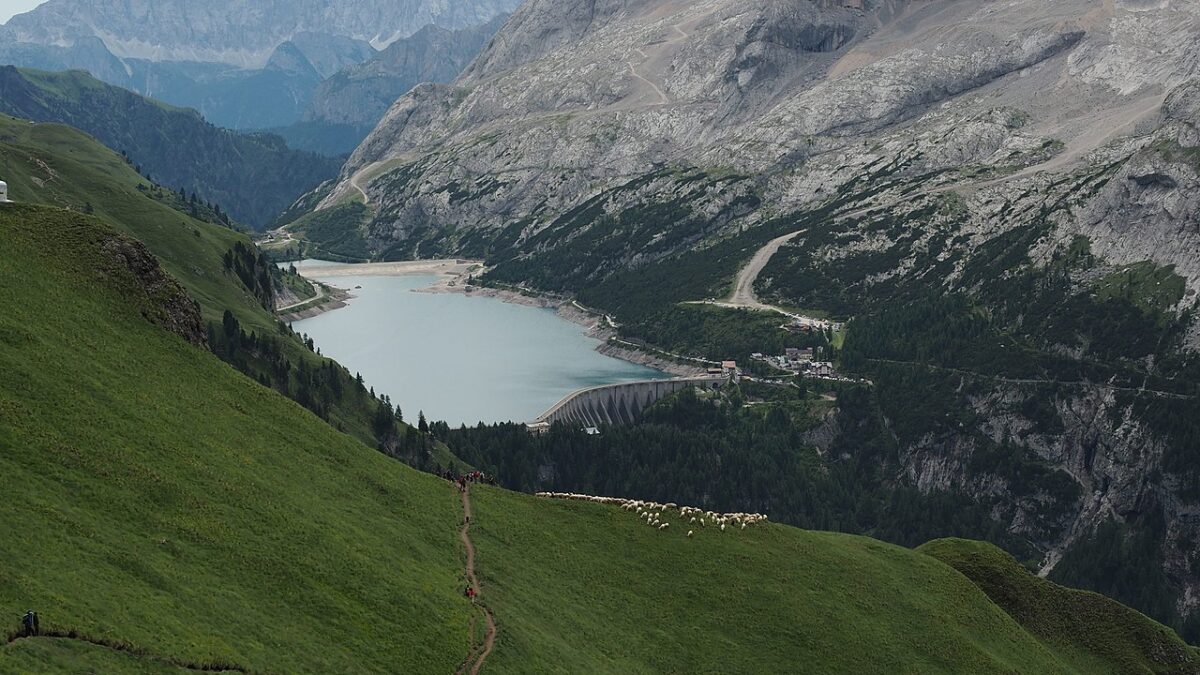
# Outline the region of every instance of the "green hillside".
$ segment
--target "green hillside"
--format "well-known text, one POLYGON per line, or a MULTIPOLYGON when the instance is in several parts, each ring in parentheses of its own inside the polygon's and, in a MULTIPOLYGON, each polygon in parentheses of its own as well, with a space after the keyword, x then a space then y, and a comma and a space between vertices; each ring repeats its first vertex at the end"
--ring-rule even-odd
POLYGON ((0 66, 0 112, 21 118, 72 125, 92 135, 111 148, 127 153, 131 160, 156 181, 177 191, 181 189, 224 207, 237 220, 259 228, 267 226, 304 193, 337 174, 341 160, 289 149, 282 138, 267 134, 248 135, 211 125, 197 111, 170 106, 100 81, 80 70, 54 73, 0 66))
POLYGON ((1184 645, 1173 631, 1110 599, 1095 593, 1068 589, 1030 574, 1005 552, 987 543, 952 539, 931 542, 917 549, 955 568, 975 583, 996 603, 1067 663, 1071 663, 1078 671, 1100 675, 1104 673, 1196 673, 1200 651, 1184 645))
POLYGON ((9 184, 10 199, 16 202, 46 204, 91 213, 146 244, 201 305, 207 319, 220 321, 224 309, 231 309, 241 322, 263 329, 272 328, 270 316, 263 311, 260 301, 248 290, 220 275, 222 256, 239 241, 249 243, 245 236, 226 228, 204 223, 177 211, 164 201, 169 192, 156 193, 152 185, 115 153, 87 135, 62 124, 36 124, 0 114, 0 178, 9 184))
POLYGON ((0 666, 14 673, 31 673, 52 670, 74 673, 128 673, 142 675, 179 675, 196 671, 165 663, 144 656, 116 651, 103 647, 68 639, 25 640, 4 648, 0 657, 0 666))
MULTIPOLYGON (((664 533, 648 527, 620 508, 581 503, 536 503, 516 494, 478 489, 475 500, 477 558, 502 629, 494 660, 497 670, 510 672, 863 673, 1200 673, 1200 661, 1171 632, 1124 607, 1102 630, 1130 634, 1118 655, 1097 638, 1068 653, 1053 640, 1071 640, 1067 626, 1028 625, 1025 616, 1003 611, 1004 597, 989 602, 970 581, 929 556, 869 539, 772 525, 730 533, 699 527, 691 540, 678 522, 664 533), (1145 635, 1155 640, 1136 644, 1145 635)), ((1053 590, 1038 585, 1028 596, 1053 607, 1063 599, 1053 590)), ((1008 574, 1008 568, 994 561, 996 574, 1008 574)), ((978 573, 986 579, 993 571, 982 565, 978 573)))
POLYGON ((214 350, 245 373, 310 408, 335 427, 415 464, 453 462, 447 451, 409 433, 407 427, 384 420, 383 403, 358 384, 352 374, 313 353, 267 310, 263 276, 269 273, 265 259, 259 255, 248 237, 221 226, 203 222, 176 210, 175 194, 148 183, 123 158, 79 130, 59 124, 37 124, 0 115, 0 177, 10 184, 10 198, 19 203, 41 203, 91 214, 145 244, 200 305, 205 322, 222 327, 228 310, 243 332, 257 334, 257 341, 229 340, 219 331, 213 336, 214 350), (234 267, 226 267, 227 258, 235 261, 234 267))
MULTIPOLYGON (((365 447, 159 326, 187 324, 177 287, 144 285, 148 260, 124 253, 117 234, 96 219, 48 207, 0 208, 0 287, 20 291, 0 295, 0 488, 0 526, 0 615, 12 624, 30 606, 40 611, 45 627, 132 646, 129 654, 72 640, 22 640, 0 647, 0 672, 172 672, 173 664, 224 664, 261 672, 452 672, 468 651, 473 614, 461 594, 464 579, 458 498, 452 487, 365 447)), ((1054 624, 1023 627, 966 577, 930 556, 866 539, 767 525, 730 533, 651 530, 617 507, 551 501, 493 489, 475 488, 473 534, 486 601, 499 622, 499 639, 484 672, 765 672, 1086 673, 1046 643, 1054 624)), ((1146 620, 1128 612, 1117 617, 1136 636, 1146 620)), ((1031 597, 1058 602, 1035 586, 1031 597)))
POLYGON ((13 207, 0 210, 0 287, 22 291, 5 295, 0 312, 0 480, 5 497, 0 512, 6 534, 0 543, 0 616, 16 618, 29 606, 37 606, 50 626, 132 643, 154 653, 198 661, 228 661, 258 670, 348 672, 360 663, 451 671, 467 639, 468 608, 459 600, 458 510, 451 491, 438 479, 417 473, 337 432, 299 407, 142 319, 151 302, 111 251, 112 234, 88 218, 45 208, 13 207))

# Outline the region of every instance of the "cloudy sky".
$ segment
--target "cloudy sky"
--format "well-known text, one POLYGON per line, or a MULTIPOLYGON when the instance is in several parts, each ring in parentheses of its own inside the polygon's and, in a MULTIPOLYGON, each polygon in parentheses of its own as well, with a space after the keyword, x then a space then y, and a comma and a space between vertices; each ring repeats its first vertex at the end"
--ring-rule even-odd
POLYGON ((43 2, 43 0, 0 0, 0 23, 7 22, 13 15, 27 11, 35 7, 43 2))

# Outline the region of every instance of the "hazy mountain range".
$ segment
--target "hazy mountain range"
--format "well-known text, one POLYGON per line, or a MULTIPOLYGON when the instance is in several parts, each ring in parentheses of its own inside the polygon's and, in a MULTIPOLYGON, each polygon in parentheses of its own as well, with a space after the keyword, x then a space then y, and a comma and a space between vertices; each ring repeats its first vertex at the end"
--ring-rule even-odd
POLYGON ((165 61, 215 62, 250 68, 262 68, 279 45, 307 32, 369 42, 378 50, 430 24, 452 29, 482 24, 499 14, 512 11, 520 3, 515 0, 275 0, 251 3, 229 0, 199 3, 186 0, 51 0, 31 11, 14 17, 6 26, 14 41, 53 46, 69 46, 83 38, 99 36, 117 57, 165 61))
POLYGON ((445 4, 429 2, 379 3, 374 6, 281 3, 240 10, 233 4, 199 7, 192 4, 77 2, 49 2, 0 28, 0 63, 49 71, 81 69, 106 82, 178 106, 195 108, 209 121, 223 128, 278 131, 295 147, 333 154, 348 153, 369 132, 389 105, 412 86, 423 81, 450 81, 475 55, 516 3, 512 0, 445 4), (374 26, 380 34, 364 32, 363 25, 374 26))

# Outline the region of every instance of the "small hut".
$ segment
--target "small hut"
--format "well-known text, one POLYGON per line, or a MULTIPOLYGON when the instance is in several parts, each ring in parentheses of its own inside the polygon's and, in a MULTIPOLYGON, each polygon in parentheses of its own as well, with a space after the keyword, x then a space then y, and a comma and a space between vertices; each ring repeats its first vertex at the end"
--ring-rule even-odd
POLYGON ((0 180, 0 203, 9 203, 8 194, 8 186, 6 182, 0 180))

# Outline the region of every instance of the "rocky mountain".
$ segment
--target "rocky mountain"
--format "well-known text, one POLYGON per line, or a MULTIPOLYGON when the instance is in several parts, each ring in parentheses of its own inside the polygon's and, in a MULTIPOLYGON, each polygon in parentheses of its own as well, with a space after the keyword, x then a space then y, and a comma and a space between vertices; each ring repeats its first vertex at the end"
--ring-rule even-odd
POLYGON ((12 31, 0 30, 0 63, 48 71, 85 70, 104 82, 177 105, 194 108, 215 124, 234 129, 261 129, 285 126, 298 122, 311 101, 314 90, 324 78, 342 68, 363 61, 376 53, 367 43, 329 35, 301 34, 275 48, 262 68, 249 69, 218 63, 163 61, 117 57, 99 37, 82 37, 69 46, 45 45, 14 41, 12 31))
POLYGON ((375 48, 365 41, 330 34, 307 32, 297 34, 283 44, 293 46, 321 80, 327 78, 343 69, 351 67, 373 58, 377 55, 375 48))
POLYGON ((379 50, 429 24, 454 29, 482 24, 499 14, 514 10, 519 0, 269 0, 265 2, 248 3, 235 0, 199 3, 182 0, 52 0, 10 20, 6 27, 14 41, 44 45, 69 46, 84 38, 98 37, 119 57, 151 60, 224 63, 246 68, 262 68, 277 46, 304 34, 324 34, 368 42, 379 50))
POLYGON ((873 381, 869 409, 883 418, 870 440, 852 421, 868 413, 843 409, 838 434, 891 450, 870 457, 883 478, 927 493, 966 496, 986 509, 1006 533, 1029 541, 1028 562, 1043 574, 1113 593, 1200 637, 1200 563, 1193 543, 1200 535, 1199 390, 1200 188, 1200 7, 1166 0, 1012 0, 769 0, 762 2, 647 0, 530 0, 453 84, 425 84, 399 99, 353 156, 321 208, 347 215, 336 240, 382 259, 463 254, 489 257, 491 280, 568 293, 616 316, 627 336, 677 319, 683 303, 726 294, 737 268, 768 242, 792 234, 751 285, 765 299, 851 320, 842 365, 873 381), (364 196, 370 209, 337 209, 364 196))
POLYGON ((80 71, 49 73, 0 66, 0 113, 29 120, 65 124, 82 129, 112 149, 124 153, 141 172, 161 184, 217 204, 238 222, 260 228, 269 224, 299 196, 337 173, 336 160, 288 149, 280 138, 262 134, 251 136, 216 127, 191 110, 175 108, 101 82, 80 71))
POLYGON ((503 14, 482 25, 452 31, 435 25, 428 25, 409 37, 399 39, 370 59, 348 67, 321 83, 305 116, 306 121, 366 127, 363 137, 373 128, 397 99, 418 84, 427 82, 442 83, 453 81, 478 54, 509 17, 503 14))

